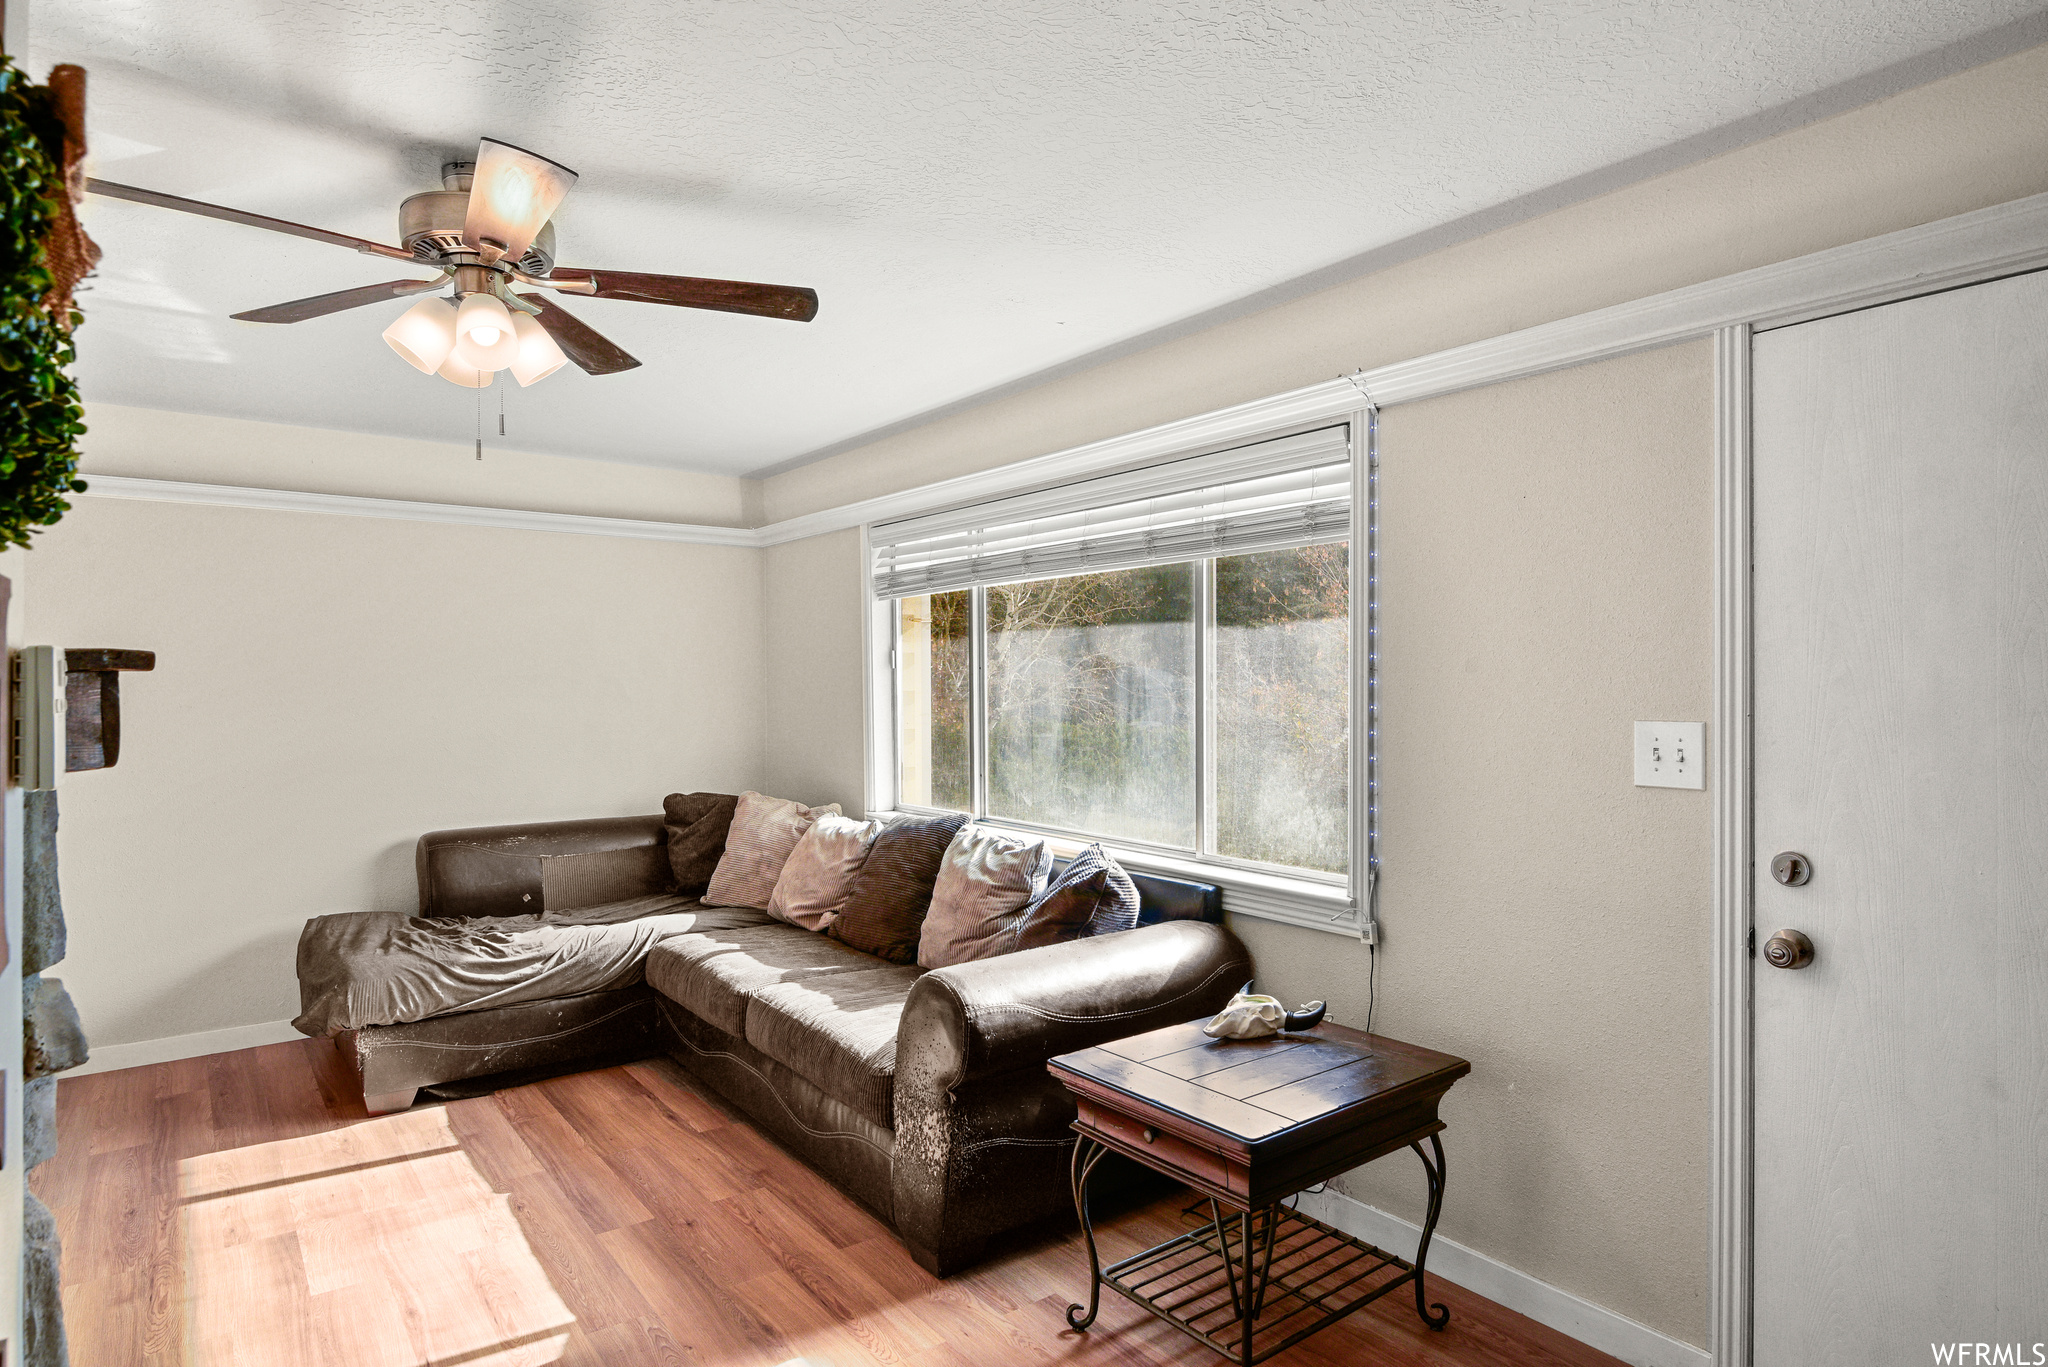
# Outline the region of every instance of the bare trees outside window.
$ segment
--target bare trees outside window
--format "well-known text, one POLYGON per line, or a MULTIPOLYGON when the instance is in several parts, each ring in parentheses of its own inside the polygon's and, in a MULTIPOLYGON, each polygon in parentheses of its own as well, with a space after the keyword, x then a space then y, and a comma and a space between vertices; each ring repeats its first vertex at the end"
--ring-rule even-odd
POLYGON ((1349 547, 1341 542, 1220 559, 1216 564, 1214 697, 1216 852, 1252 861, 1341 873, 1348 871, 1347 800, 1349 781, 1349 547))
POLYGON ((1349 558, 1341 543, 903 598, 898 602, 896 660, 900 801, 1218 858, 1342 875, 1349 867, 1349 558), (976 656, 982 660, 984 736, 976 736, 976 656))
POLYGON ((996 586, 987 591, 988 647, 989 814, 1088 833, 1192 849, 1195 842, 1194 726, 1194 568, 1190 563, 996 586))

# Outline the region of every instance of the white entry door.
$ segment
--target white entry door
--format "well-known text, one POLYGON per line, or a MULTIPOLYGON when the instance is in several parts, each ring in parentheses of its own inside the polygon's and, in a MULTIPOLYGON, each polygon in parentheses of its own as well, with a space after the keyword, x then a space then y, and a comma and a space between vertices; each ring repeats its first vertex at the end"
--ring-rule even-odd
POLYGON ((2043 1363, 2048 1344, 2048 274, 2033 274, 1769 332, 1754 341, 1755 892, 1754 1362, 1760 1367, 1928 1363, 1951 1361, 2043 1363), (1771 967, 1764 948, 1778 929, 1802 931, 1813 947, 1808 966, 1771 967), (1781 852, 1805 857, 1807 882, 1783 886, 1771 869, 1781 852))

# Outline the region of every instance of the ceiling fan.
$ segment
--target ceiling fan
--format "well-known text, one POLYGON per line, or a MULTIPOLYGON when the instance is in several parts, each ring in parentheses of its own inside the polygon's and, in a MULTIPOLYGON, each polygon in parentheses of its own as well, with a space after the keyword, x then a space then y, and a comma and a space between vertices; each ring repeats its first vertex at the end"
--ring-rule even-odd
POLYGON ((422 299, 393 322, 382 335, 396 353, 416 368, 470 388, 486 387, 505 368, 525 387, 572 361, 591 375, 614 374, 642 364, 545 295, 515 292, 514 285, 567 294, 716 310, 806 322, 816 316, 819 298, 811 289, 724 280, 590 269, 556 270, 552 216, 578 178, 575 172, 535 153, 485 137, 474 162, 451 162, 442 167, 443 189, 412 195, 399 208, 401 247, 146 189, 89 178, 89 192, 290 234, 436 270, 434 278, 388 281, 237 313, 235 319, 268 323, 293 323, 387 300, 452 287, 449 296, 422 299))

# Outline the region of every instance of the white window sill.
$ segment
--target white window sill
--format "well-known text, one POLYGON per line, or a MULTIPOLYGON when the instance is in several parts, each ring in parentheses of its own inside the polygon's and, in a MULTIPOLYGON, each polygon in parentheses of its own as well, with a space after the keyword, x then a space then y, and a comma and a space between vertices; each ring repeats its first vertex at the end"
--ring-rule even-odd
MULTIPOLYGON (((1099 842, 1121 864, 1133 871, 1219 886, 1226 913, 1357 938, 1360 932, 1356 903, 1346 884, 1309 877, 1294 877, 1222 862, 1172 856, 1154 850, 1129 848, 1106 840, 1099 842)), ((976 823, 1043 840, 1063 859, 1073 856, 1092 842, 1082 838, 1049 832, 994 819, 984 819, 976 823)), ((901 814, 929 815, 929 813, 872 812, 868 815, 885 819, 901 814)))

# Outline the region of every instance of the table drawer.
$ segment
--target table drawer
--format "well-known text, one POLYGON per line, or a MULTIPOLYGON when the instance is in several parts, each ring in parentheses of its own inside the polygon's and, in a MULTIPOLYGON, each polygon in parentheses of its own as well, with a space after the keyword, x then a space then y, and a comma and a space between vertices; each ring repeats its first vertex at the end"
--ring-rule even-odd
POLYGON ((1140 1157, 1148 1166, 1199 1185, 1242 1195, 1246 1186, 1244 1169, 1231 1164, 1225 1157, 1152 1126, 1141 1120, 1105 1108, 1083 1098, 1078 1105, 1078 1122, 1113 1146, 1140 1157))

